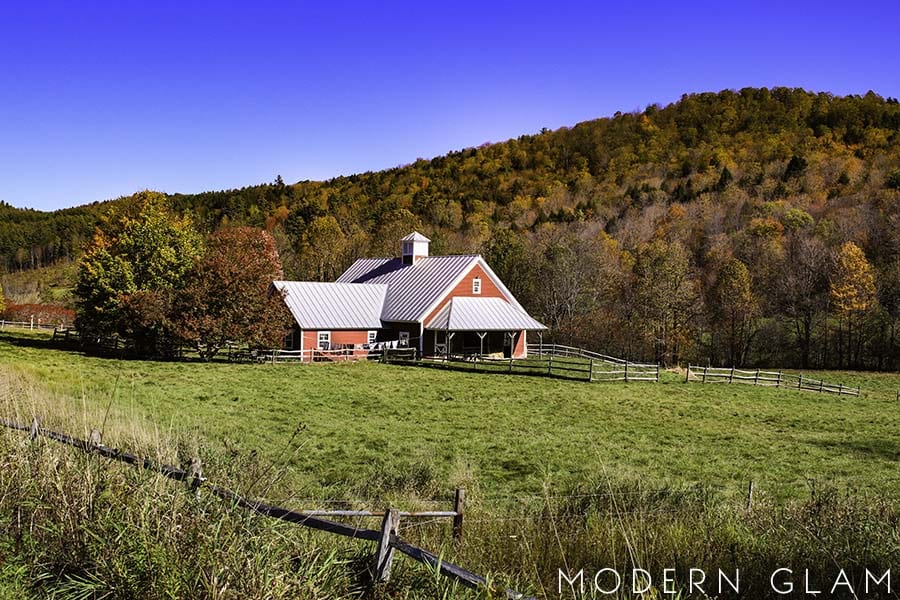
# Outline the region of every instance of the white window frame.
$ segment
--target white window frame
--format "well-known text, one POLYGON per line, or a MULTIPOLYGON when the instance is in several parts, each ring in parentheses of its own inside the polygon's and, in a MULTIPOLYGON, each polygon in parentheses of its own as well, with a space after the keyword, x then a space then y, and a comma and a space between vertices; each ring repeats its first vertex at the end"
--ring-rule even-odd
POLYGON ((377 338, 378 331, 376 330, 369 330, 367 333, 367 344, 372 344, 376 342, 377 338))
POLYGON ((477 295, 481 294, 482 285, 480 277, 476 277, 472 279, 472 294, 477 295))
POLYGON ((317 335, 317 348, 320 350, 326 350, 330 349, 331 341, 331 331, 319 331, 317 335), (323 342, 328 346, 325 348, 322 347, 323 342))
POLYGON ((407 331, 400 331, 398 338, 398 347, 409 347, 410 333, 407 331))

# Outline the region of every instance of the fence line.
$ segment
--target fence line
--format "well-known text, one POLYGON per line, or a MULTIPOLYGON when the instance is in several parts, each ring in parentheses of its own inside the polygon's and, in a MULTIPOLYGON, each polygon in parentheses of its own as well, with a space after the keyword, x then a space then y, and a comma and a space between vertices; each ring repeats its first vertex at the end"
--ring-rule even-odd
POLYGON ((0 330, 5 329, 10 327, 15 328, 34 330, 36 329, 45 330, 57 330, 59 327, 55 324, 49 324, 36 322, 32 319, 31 321, 20 321, 0 320, 0 330))
MULTIPOLYGON (((536 600, 510 589, 502 589, 492 585, 483 577, 447 561, 428 551, 406 542, 397 535, 397 521, 385 532, 384 524, 381 531, 353 526, 319 517, 315 513, 325 513, 329 511, 296 511, 254 499, 247 498, 229 489, 210 483, 202 476, 199 459, 194 459, 189 470, 153 461, 103 445, 98 431, 92 431, 89 440, 79 439, 66 434, 43 429, 36 417, 30 426, 0 418, 0 425, 16 430, 28 432, 32 440, 42 436, 73 447, 90 454, 95 454, 133 466, 158 473, 170 479, 189 483, 191 489, 199 494, 200 488, 205 489, 215 496, 256 513, 312 529, 346 537, 377 542, 375 581, 380 583, 387 582, 389 575, 390 559, 395 549, 419 562, 439 571, 443 576, 459 581, 462 585, 474 589, 487 588, 512 600, 536 600)), ((388 508, 384 515, 386 525, 402 516, 446 516, 454 518, 454 538, 461 533, 462 502, 465 494, 457 490, 454 511, 438 511, 418 513, 405 513, 388 508)), ((330 511, 333 516, 351 516, 338 514, 343 511, 330 511)), ((355 516, 376 516, 375 513, 355 516)))
POLYGON ((799 374, 785 373, 781 371, 743 370, 733 368, 722 368, 688 365, 684 382, 698 381, 702 383, 742 383, 768 387, 772 387, 841 395, 859 396, 861 388, 830 383, 799 374))
MULTIPOLYGON (((546 376, 564 379, 597 382, 611 382, 620 381, 627 382, 642 381, 659 382, 659 364, 635 363, 627 361, 616 363, 590 356, 588 352, 583 356, 567 351, 559 353, 546 348, 542 355, 530 355, 526 358, 495 358, 479 355, 448 355, 432 358, 422 358, 416 348, 394 349, 386 349, 383 353, 383 362, 394 364, 436 367, 475 372, 546 376)), ((530 353, 532 345, 528 345, 530 353)))

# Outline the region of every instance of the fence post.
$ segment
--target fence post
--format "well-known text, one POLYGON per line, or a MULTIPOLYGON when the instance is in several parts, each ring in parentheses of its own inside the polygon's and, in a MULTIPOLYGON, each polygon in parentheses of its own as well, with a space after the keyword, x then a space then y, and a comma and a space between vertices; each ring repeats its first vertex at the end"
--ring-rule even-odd
POLYGON ((586 379, 590 382, 593 380, 594 362, 593 358, 591 358, 589 364, 589 372, 588 379, 586 379))
POLYGON ((839 396, 841 396, 843 392, 843 384, 839 384, 839 396))
POLYGON ((824 389, 824 380, 820 380, 819 393, 822 393, 824 389))
POLYGON ((509 362, 509 373, 511 374, 513 371, 513 358, 511 355, 509 362))
POLYGON ((31 427, 29 437, 31 441, 35 440, 38 436, 40 432, 40 422, 39 418, 35 416, 33 419, 31 427))
POLYGON ((687 366, 686 372, 685 383, 689 383, 690 377, 690 372, 691 374, 690 367, 691 367, 689 363, 687 366))
POLYGON ((748 488, 746 511, 750 511, 752 507, 754 488, 754 484, 753 480, 750 480, 748 488))
POLYGON ((551 352, 548 357, 548 376, 552 375, 552 361, 553 355, 551 352))
POLYGON ((196 497, 199 498, 199 488, 203 480, 202 473, 202 464, 199 457, 193 457, 190 465, 188 471, 189 485, 191 490, 194 491, 196 497))
POLYGON ((729 383, 733 383, 735 371, 735 367, 733 366, 732 366, 729 379, 729 383))
POLYGON ((391 545, 391 536, 397 534, 399 523, 399 512, 395 509, 387 509, 384 516, 381 529, 381 536, 379 540, 375 558, 374 573, 374 581, 377 583, 388 583, 390 576, 390 572, 394 553, 394 549, 391 545))
POLYGON ((625 381, 627 384, 628 380, 628 362, 626 359, 624 370, 624 375, 625 381))
POLYGON ((465 497, 465 488, 457 488, 455 493, 454 506, 454 511, 456 514, 453 519, 452 534, 454 540, 459 542, 462 538, 463 530, 463 521, 465 497))
POLYGON ((759 367, 756 371, 754 382, 754 385, 758 385, 760 372, 760 371, 759 367))
POLYGON ((799 376, 798 383, 798 390, 802 390, 803 374, 802 376, 802 372, 799 376))
POLYGON ((705 384, 707 376, 708 366, 704 366, 703 369, 703 373, 701 383, 705 384))
POLYGON ((660 366, 658 362, 656 365, 656 377, 655 382, 658 383, 659 383, 660 373, 660 366))
POLYGON ((31 315, 30 324, 30 329, 33 330, 34 328, 34 315, 31 315))
POLYGON ((776 384, 776 388, 780 388, 782 380, 782 371, 780 371, 779 370, 776 384))

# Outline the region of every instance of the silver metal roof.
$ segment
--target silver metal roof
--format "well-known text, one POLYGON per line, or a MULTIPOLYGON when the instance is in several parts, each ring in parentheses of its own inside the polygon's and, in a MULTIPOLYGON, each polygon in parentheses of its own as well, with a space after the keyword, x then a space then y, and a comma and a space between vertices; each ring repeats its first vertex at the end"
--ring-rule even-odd
POLYGON ((368 285, 348 283, 305 282, 289 281, 274 281, 273 286, 284 295, 284 300, 298 325, 303 329, 382 329, 381 315, 388 290, 388 285, 368 285))
POLYGON ((359 259, 343 274, 337 279, 338 283, 370 284, 383 284, 388 286, 388 293, 381 315, 382 320, 415 322, 424 319, 426 311, 446 293, 454 282, 460 278, 480 260, 480 255, 455 255, 451 256, 433 256, 420 258, 415 265, 407 265, 397 258, 359 259))
POLYGON ((501 298, 489 297, 453 297, 431 321, 425 324, 425 329, 459 331, 500 331, 543 330, 547 328, 524 311, 501 298))
POLYGON ((424 242, 430 242, 431 240, 418 232, 415 231, 410 234, 402 238, 401 237, 401 241, 424 242))

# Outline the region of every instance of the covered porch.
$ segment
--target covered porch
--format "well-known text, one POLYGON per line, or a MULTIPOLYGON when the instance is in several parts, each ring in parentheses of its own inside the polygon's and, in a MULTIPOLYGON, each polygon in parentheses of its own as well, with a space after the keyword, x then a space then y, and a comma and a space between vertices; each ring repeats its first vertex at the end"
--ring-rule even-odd
POLYGON ((507 358, 525 358, 527 354, 527 335, 530 330, 540 336, 546 327, 519 308, 499 298, 454 297, 425 326, 424 352, 426 356, 442 357, 459 356, 491 356, 507 358))

